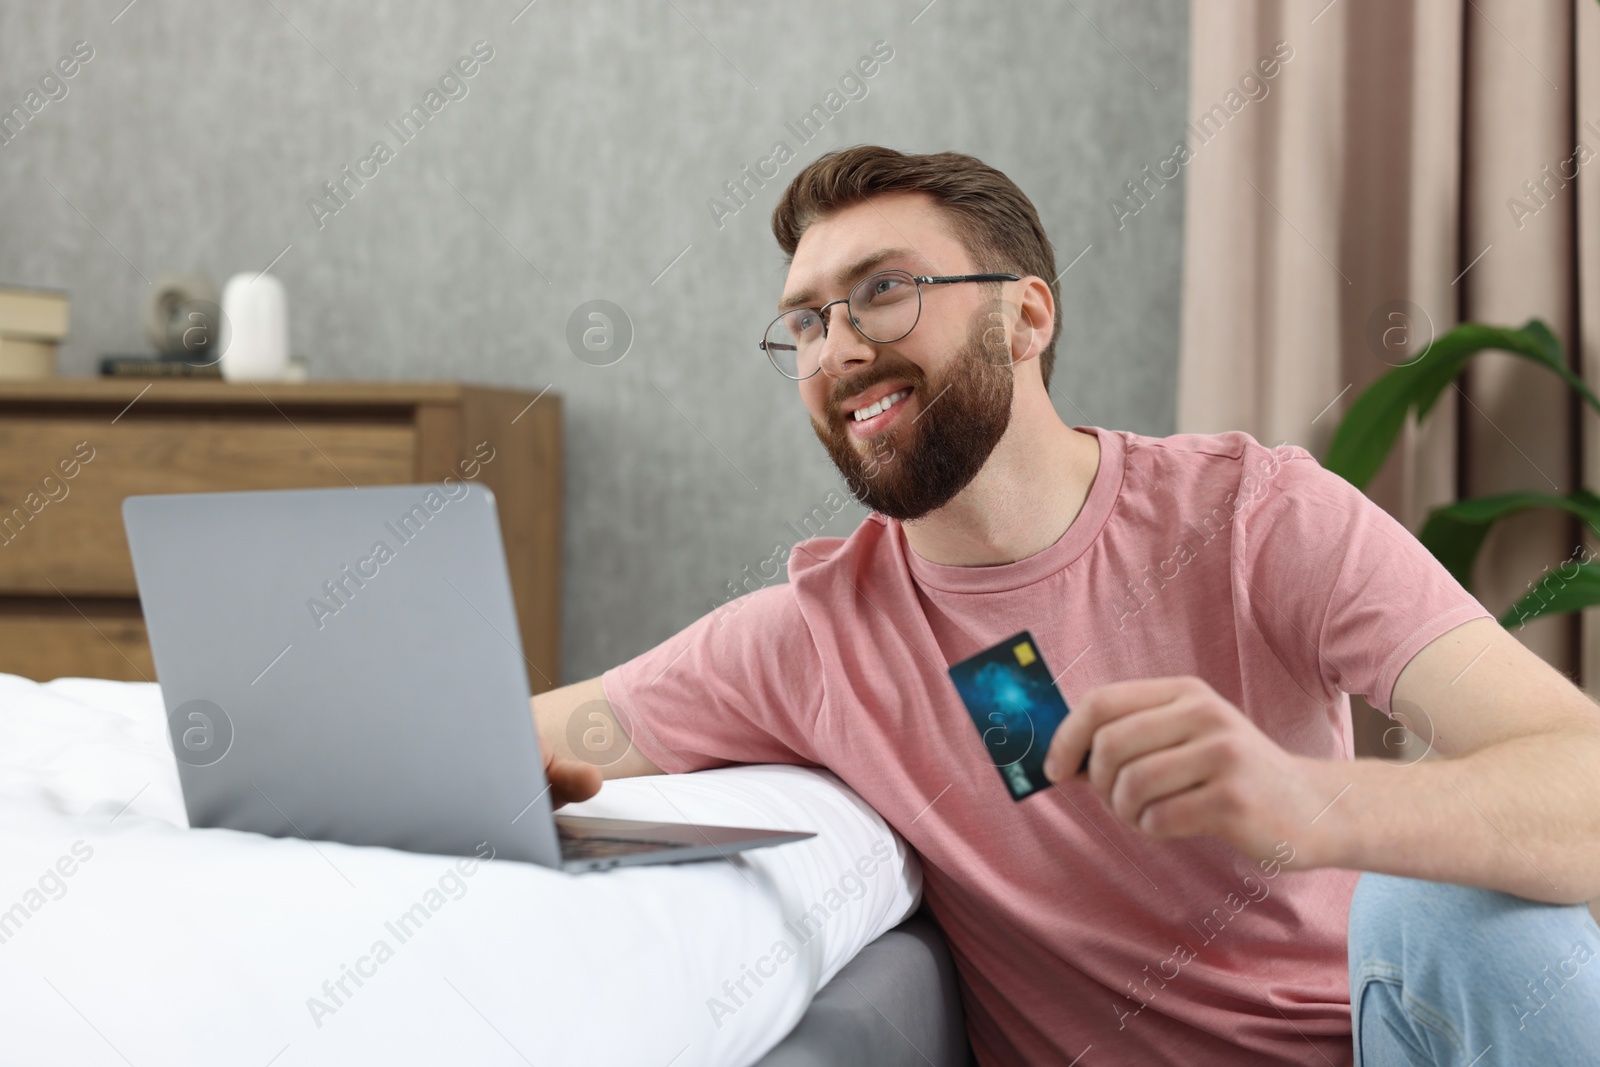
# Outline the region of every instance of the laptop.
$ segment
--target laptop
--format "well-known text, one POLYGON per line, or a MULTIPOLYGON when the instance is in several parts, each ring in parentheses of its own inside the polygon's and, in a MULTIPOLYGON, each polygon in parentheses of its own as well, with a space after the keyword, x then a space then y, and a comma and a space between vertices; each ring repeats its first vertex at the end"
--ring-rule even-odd
POLYGON ((123 517, 190 824, 455 856, 492 855, 577 873, 623 866, 708 860, 812 837, 812 833, 554 815, 529 701, 530 689, 493 492, 483 485, 462 481, 451 484, 134 496, 123 503, 123 517))

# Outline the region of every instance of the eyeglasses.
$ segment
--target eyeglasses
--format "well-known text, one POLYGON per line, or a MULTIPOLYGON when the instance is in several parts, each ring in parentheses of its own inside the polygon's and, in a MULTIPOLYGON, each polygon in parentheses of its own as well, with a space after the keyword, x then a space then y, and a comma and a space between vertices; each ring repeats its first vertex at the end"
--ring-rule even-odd
POLYGON ((836 299, 816 308, 797 308, 784 312, 771 322, 759 346, 779 371, 793 380, 803 380, 818 372, 823 343, 828 334, 828 311, 833 305, 846 302, 850 323, 864 339, 876 343, 894 343, 909 334, 919 320, 922 303, 921 286, 973 282, 1020 281, 1016 274, 994 273, 953 276, 917 276, 897 269, 871 274, 853 287, 847 299, 836 299))

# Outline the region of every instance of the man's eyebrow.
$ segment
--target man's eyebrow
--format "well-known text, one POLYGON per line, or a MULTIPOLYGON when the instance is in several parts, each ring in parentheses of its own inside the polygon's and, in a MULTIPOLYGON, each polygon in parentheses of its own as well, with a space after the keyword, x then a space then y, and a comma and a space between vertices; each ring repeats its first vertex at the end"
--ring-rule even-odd
MULTIPOLYGON (((918 255, 913 248, 892 248, 871 253, 846 266, 834 274, 833 281, 841 288, 890 258, 918 255)), ((804 288, 783 298, 777 307, 780 313, 794 308, 814 305, 817 300, 817 293, 812 289, 804 288)))

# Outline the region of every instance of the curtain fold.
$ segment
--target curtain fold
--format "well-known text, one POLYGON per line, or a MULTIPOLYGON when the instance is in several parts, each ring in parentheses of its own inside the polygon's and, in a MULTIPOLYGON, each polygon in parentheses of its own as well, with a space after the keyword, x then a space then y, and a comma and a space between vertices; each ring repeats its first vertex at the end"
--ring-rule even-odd
MULTIPOLYGON (((1464 20, 1462 276, 1460 281, 1462 316, 1470 320, 1517 325, 1534 316, 1548 323, 1572 361, 1576 336, 1573 294, 1577 271, 1572 185, 1546 179, 1573 150, 1575 135, 1573 45, 1575 1, 1529 4, 1522 0, 1471 0, 1464 20)), ((1553 493, 1567 493, 1577 484, 1575 422, 1569 387, 1549 373, 1505 353, 1485 353, 1469 366, 1462 389, 1467 407, 1459 411, 1465 461, 1458 484, 1465 496, 1532 488, 1553 493)), ((1483 548, 1474 591, 1495 612, 1515 601, 1547 565, 1554 568, 1573 554, 1577 530, 1563 513, 1528 512, 1496 524, 1483 548)), ((1535 620, 1518 633, 1526 644, 1559 669, 1576 672, 1577 619, 1566 614, 1535 620)))
MULTIPOLYGON (((1578 367, 1589 387, 1600 394, 1600 4, 1577 3, 1574 58, 1577 81, 1577 139, 1597 156, 1579 168, 1576 184, 1576 207, 1578 272, 1574 295, 1577 303, 1578 367)), ((1579 407, 1580 459, 1584 487, 1600 493, 1600 415, 1585 405, 1579 407)), ((1591 695, 1600 692, 1600 607, 1583 611, 1581 657, 1581 674, 1591 695)), ((1594 536, 1585 531, 1585 548, 1600 559, 1600 549, 1594 536)))

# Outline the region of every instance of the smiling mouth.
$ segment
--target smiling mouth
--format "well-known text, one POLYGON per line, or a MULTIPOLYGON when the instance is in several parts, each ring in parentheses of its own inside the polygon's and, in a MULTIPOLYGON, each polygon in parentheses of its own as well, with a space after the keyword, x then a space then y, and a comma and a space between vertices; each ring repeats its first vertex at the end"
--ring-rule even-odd
POLYGON ((912 387, 906 387, 844 417, 851 436, 863 437, 872 435, 888 427, 895 419, 913 392, 912 387))
POLYGON ((910 395, 911 389, 908 387, 889 395, 870 405, 852 412, 851 417, 856 421, 863 421, 879 414, 910 395))

